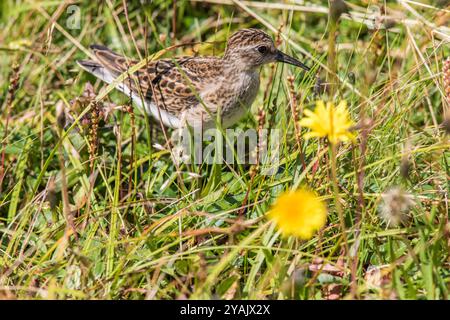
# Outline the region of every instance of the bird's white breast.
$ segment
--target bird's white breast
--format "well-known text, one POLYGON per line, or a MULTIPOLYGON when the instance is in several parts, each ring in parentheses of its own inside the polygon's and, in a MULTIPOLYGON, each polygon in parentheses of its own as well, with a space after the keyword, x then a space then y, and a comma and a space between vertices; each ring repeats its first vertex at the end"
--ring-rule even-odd
POLYGON ((224 106, 223 115, 222 119, 224 127, 228 127, 240 120, 245 113, 251 106, 255 99, 258 92, 260 82, 259 79, 259 72, 255 71, 247 71, 249 72, 244 72, 234 81, 230 85, 232 90, 235 94, 234 97, 227 106, 224 106))

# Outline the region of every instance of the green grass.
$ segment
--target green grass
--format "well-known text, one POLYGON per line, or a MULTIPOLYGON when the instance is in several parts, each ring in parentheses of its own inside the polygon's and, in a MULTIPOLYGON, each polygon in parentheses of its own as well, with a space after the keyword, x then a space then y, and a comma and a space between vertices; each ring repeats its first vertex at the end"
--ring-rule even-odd
MULTIPOLYGON (((325 299, 335 290, 340 298, 379 299, 448 299, 450 276, 449 266, 450 226, 448 219, 450 143, 441 124, 448 109, 443 82, 442 65, 450 53, 449 7, 446 1, 422 0, 423 5, 409 1, 352 1, 350 18, 346 14, 337 25, 336 52, 329 50, 328 1, 308 1, 295 12, 283 1, 250 3, 237 1, 150 1, 142 7, 137 0, 128 4, 128 22, 121 1, 82 2, 80 29, 69 29, 67 6, 57 1, 4 1, 0 4, 0 150, 0 298, 50 299, 174 299, 178 298, 269 299, 325 299), (85 58, 89 44, 100 43, 131 57, 146 56, 182 42, 203 42, 193 46, 178 47, 164 54, 168 57, 196 52, 203 54, 221 54, 228 34, 243 27, 258 27, 272 33, 279 29, 290 40, 280 40, 280 48, 314 67, 307 75, 290 66, 266 66, 262 69, 261 90, 251 110, 236 127, 258 128, 257 110, 266 111, 265 127, 281 129, 281 166, 274 176, 261 175, 261 168, 245 165, 174 165, 168 152, 152 147, 166 142, 161 129, 136 109, 126 113, 119 107, 96 130, 92 129, 93 99, 81 98, 87 81, 93 83, 96 96, 107 86, 79 69, 74 61, 85 58), (355 122, 363 118, 372 124, 366 136, 359 129, 357 142, 338 146, 337 177, 346 226, 344 239, 335 207, 326 140, 297 141, 290 104, 294 96, 300 110, 314 107, 317 98, 336 102, 346 99, 355 122), (278 195, 305 184, 314 190, 327 202, 329 213, 326 226, 309 241, 282 237, 264 216, 278 195), (406 213, 410 222, 391 228, 379 216, 382 194, 397 185, 415 196, 415 206, 406 213), (317 91, 316 74, 326 82, 326 67, 335 53, 339 83, 335 97, 317 91), (385 10, 394 18, 391 30, 369 28, 374 6, 385 10), (63 130, 57 126, 56 104, 65 105, 67 124, 63 130), (97 150, 90 152, 94 130, 98 136, 97 150), (376 281, 377 270, 381 270, 382 280, 376 281)), ((99 108, 129 105, 125 96, 113 90, 98 102, 99 108)))

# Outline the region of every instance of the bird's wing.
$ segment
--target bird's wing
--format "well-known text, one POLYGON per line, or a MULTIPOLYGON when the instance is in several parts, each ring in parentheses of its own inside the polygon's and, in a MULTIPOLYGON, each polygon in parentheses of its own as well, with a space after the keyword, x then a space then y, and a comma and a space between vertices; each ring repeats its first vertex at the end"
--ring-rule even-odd
MULTIPOLYGON (((150 61, 142 68, 130 75, 125 84, 137 95, 141 96, 154 103, 160 108, 172 114, 177 115, 185 110, 199 105, 200 94, 203 87, 216 75, 220 74, 219 68, 215 68, 213 62, 219 59, 212 57, 201 58, 187 57, 180 57, 172 59, 163 59, 155 61, 150 61)), ((100 68, 104 68, 111 77, 115 78, 128 70, 138 62, 134 60, 129 60, 104 46, 96 45, 90 46, 99 62, 81 61, 80 64, 87 70, 106 81, 104 76, 100 76, 100 68)))

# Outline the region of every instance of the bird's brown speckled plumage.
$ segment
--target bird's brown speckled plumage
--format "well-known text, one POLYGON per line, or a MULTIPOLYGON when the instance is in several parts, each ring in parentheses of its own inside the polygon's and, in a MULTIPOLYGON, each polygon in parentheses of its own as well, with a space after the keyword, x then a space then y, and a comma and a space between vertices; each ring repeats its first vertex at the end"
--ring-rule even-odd
POLYGON ((235 33, 228 39, 226 53, 231 52, 238 47, 243 47, 255 44, 262 44, 264 43, 269 46, 273 44, 272 38, 266 33, 260 30, 252 28, 247 29, 243 29, 235 33))
MULTIPOLYGON (((259 86, 259 67, 266 63, 284 60, 279 60, 280 52, 276 49, 272 40, 265 32, 255 29, 244 29, 232 34, 227 43, 227 48, 223 57, 179 57, 172 59, 163 59, 148 62, 146 66, 133 73, 122 83, 118 85, 118 89, 131 96, 151 114, 165 125, 171 127, 182 127, 187 123, 192 126, 213 127, 220 109, 221 120, 224 127, 234 124, 250 106, 255 99, 259 86)), ((109 83, 137 63, 113 52, 106 47, 93 44, 91 48, 98 61, 79 61, 80 66, 96 76, 109 83)), ((284 61, 289 63, 293 61, 284 61)))

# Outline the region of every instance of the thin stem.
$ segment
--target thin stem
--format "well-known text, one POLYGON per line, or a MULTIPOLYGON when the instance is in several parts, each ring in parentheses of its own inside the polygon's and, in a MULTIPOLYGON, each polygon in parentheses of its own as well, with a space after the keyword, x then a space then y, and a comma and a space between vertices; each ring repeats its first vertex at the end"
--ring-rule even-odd
POLYGON ((338 214, 342 231, 345 237, 345 232, 346 228, 345 223, 342 207, 340 201, 339 189, 337 179, 337 164, 336 145, 330 143, 331 159, 331 165, 332 181, 334 197, 335 204, 336 210, 338 214))
POLYGON ((337 157, 336 144, 330 142, 329 148, 331 155, 330 154, 331 164, 331 170, 333 191, 335 206, 336 210, 338 214, 342 235, 342 239, 344 243, 345 254, 347 255, 348 264, 351 264, 351 257, 350 252, 348 247, 348 243, 346 231, 345 219, 342 207, 340 202, 340 198, 339 189, 337 178, 337 157))
POLYGON ((338 81, 337 74, 336 52, 336 48, 335 46, 336 42, 337 22, 332 19, 330 19, 329 25, 328 46, 327 66, 329 71, 327 75, 327 80, 329 87, 329 93, 330 97, 334 97, 337 90, 338 81))

